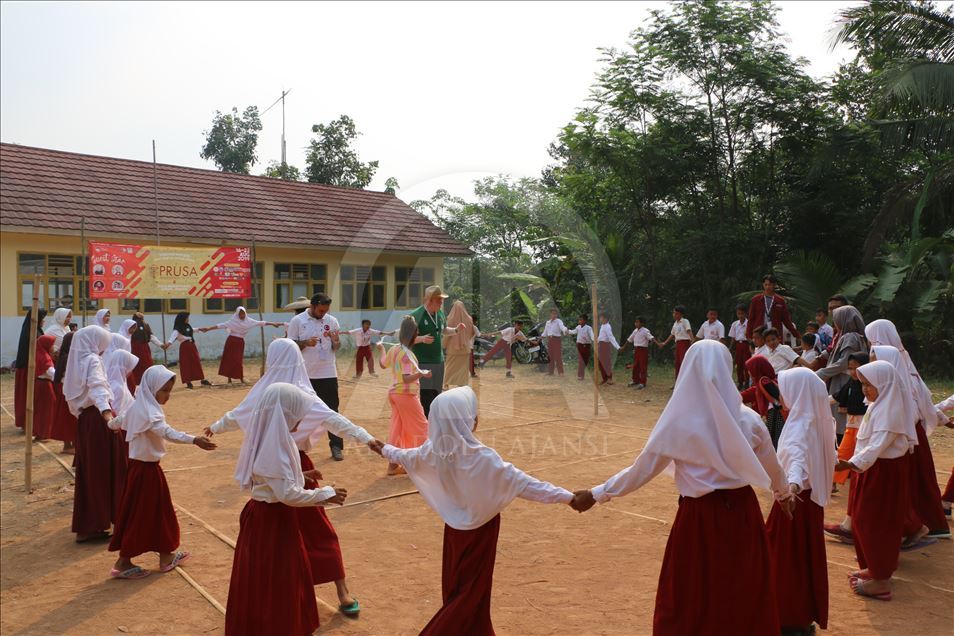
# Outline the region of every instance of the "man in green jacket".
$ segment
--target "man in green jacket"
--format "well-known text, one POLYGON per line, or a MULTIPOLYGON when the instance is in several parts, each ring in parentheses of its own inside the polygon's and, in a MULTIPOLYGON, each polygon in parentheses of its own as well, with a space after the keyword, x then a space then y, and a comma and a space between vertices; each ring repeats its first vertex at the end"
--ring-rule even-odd
POLYGON ((442 345, 442 335, 451 335, 465 326, 459 325, 457 329, 449 329, 446 325, 446 317, 442 308, 443 302, 448 296, 443 293, 440 286, 435 285, 425 288, 423 305, 412 311, 410 315, 414 318, 417 324, 418 334, 412 349, 422 370, 431 370, 431 377, 421 377, 419 397, 426 415, 429 414, 430 404, 441 392, 444 384, 444 351, 442 345))

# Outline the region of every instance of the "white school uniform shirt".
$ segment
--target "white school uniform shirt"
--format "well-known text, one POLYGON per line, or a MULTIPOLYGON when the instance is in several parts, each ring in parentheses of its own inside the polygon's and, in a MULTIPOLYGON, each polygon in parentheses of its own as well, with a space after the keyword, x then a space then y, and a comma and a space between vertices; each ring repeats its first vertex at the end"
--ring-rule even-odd
POLYGON ((813 348, 805 351, 800 355, 806 363, 810 363, 818 357, 818 351, 813 348))
POLYGON ((328 334, 340 330, 340 325, 337 319, 330 314, 326 314, 320 319, 313 318, 307 310, 291 319, 288 326, 288 338, 297 342, 307 340, 313 337, 318 337, 318 345, 306 347, 301 351, 305 364, 309 379, 337 378, 337 371, 335 360, 335 353, 332 347, 332 341, 328 334))
POLYGON ((834 337, 834 330, 832 326, 826 322, 826 323, 819 326, 818 332, 826 335, 828 342, 832 341, 834 337))
POLYGON ((568 334, 576 336, 576 344, 593 344, 593 332, 592 327, 588 324, 580 326, 580 325, 572 329, 568 330, 568 334))
POLYGON ((598 341, 601 342, 607 342, 615 349, 620 349, 620 346, 615 337, 610 323, 605 323, 600 326, 598 341))
POLYGON ((762 345, 754 350, 752 357, 760 355, 766 357, 767 357, 768 348, 766 345, 762 345))
POLYGON ((729 332, 729 338, 738 341, 744 341, 747 339, 745 334, 747 325, 747 320, 737 320, 732 323, 729 332))
POLYGON ((691 325, 688 319, 682 318, 681 320, 675 321, 671 330, 671 335, 673 335, 676 341, 683 340, 691 340, 691 325))
POLYGON ((362 328, 356 328, 346 332, 354 338, 356 346, 363 347, 371 346, 372 336, 381 335, 382 331, 370 328, 366 331, 362 328))
POLYGON ((167 344, 180 343, 193 340, 192 339, 182 334, 177 330, 173 330, 168 340, 167 344))
POLYGON ((513 327, 507 327, 500 331, 501 338, 508 344, 513 344, 514 340, 527 341, 526 335, 522 331, 517 333, 513 327))
POLYGON ((794 362, 799 356, 789 345, 779 344, 774 351, 765 346, 764 351, 760 354, 768 359, 776 373, 793 368, 794 362))
POLYGON ((653 340, 653 334, 645 327, 641 327, 634 330, 627 339, 627 342, 632 343, 634 347, 648 347, 649 343, 653 340))
POLYGON ((936 409, 943 412, 954 410, 954 393, 952 395, 935 405, 936 409))
POLYGON ((702 323, 696 335, 696 337, 700 339, 721 340, 725 337, 725 329, 723 323, 718 320, 711 323, 707 321, 702 323))
MULTIPOLYGON (((129 443, 129 451, 128 458, 145 462, 159 462, 166 453, 164 440, 182 444, 194 444, 194 436, 177 430, 168 425, 165 421, 153 423, 151 428, 147 431, 134 437, 129 443)), ((107 424, 111 430, 117 431, 122 428, 123 416, 117 416, 110 420, 107 424)))
POLYGON ((560 318, 546 321, 543 333, 544 338, 552 336, 561 337, 567 334, 568 330, 560 318))

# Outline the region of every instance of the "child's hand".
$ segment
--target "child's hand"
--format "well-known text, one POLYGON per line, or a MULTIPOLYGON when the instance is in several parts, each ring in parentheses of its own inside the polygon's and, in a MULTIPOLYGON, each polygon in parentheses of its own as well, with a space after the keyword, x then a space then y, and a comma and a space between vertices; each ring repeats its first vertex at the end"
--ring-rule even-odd
POLYGON ((303 475, 306 480, 315 481, 319 481, 323 479, 323 475, 319 470, 315 469, 311 469, 303 472, 303 475))
POLYGON ((200 448, 204 450, 209 451, 213 450, 217 447, 216 444, 206 437, 198 436, 194 438, 193 443, 200 448))
POLYGON ((839 459, 834 469, 837 471, 849 470, 858 471, 858 470, 851 462, 839 459))
POLYGON ((569 504, 573 509, 580 513, 582 513, 588 510, 595 505, 596 502, 590 490, 580 490, 575 492, 573 498, 569 504))
POLYGON ((323 501, 322 503, 327 504, 335 504, 342 505, 347 497, 347 489, 334 488, 336 494, 332 497, 323 501))
POLYGON ((368 442, 368 447, 374 452, 381 456, 383 456, 382 450, 385 444, 379 440, 375 439, 368 442))
POLYGON ((212 426, 206 426, 203 431, 203 435, 207 438, 211 438, 214 436, 214 432, 211 427, 212 426))
POLYGON ((114 416, 112 411, 110 410, 106 410, 101 413, 103 418, 106 423, 108 423, 112 420, 114 416))
POLYGON ((414 343, 417 344, 433 344, 434 340, 433 336, 429 335, 422 336, 416 336, 414 343))

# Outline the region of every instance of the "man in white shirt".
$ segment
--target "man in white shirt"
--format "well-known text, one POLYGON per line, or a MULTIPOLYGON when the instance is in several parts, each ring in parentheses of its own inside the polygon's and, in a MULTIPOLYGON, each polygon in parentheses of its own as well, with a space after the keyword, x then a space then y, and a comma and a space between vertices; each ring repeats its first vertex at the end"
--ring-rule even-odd
POLYGON ((560 318, 556 309, 551 309, 549 319, 545 324, 542 337, 546 338, 546 343, 549 360, 548 365, 548 375, 553 376, 555 368, 559 376, 564 376, 564 370, 562 352, 562 337, 568 333, 568 330, 560 318))
POLYGON ((702 324, 696 334, 696 339, 702 340, 704 339, 722 341, 725 337, 725 329, 723 324, 718 318, 718 309, 709 309, 707 313, 707 321, 702 324))
POLYGON ((522 331, 523 323, 519 320, 515 320, 512 327, 503 328, 498 332, 494 332, 484 335, 491 336, 499 334, 500 338, 488 352, 482 358, 480 364, 481 369, 486 363, 486 362, 493 359, 502 353, 505 357, 506 367, 506 378, 513 378, 512 371, 512 344, 517 341, 527 341, 526 335, 522 331))
POLYGON ((356 381, 362 377, 364 368, 364 363, 366 360, 368 367, 370 376, 377 377, 374 368, 374 364, 371 344, 374 336, 385 335, 393 335, 396 331, 382 331, 371 328, 371 320, 364 319, 360 328, 348 330, 341 333, 353 338, 356 346, 355 363, 356 372, 354 378, 356 381))
MULTIPOLYGON (((318 397, 337 413, 339 405, 338 384, 335 352, 340 348, 340 325, 337 319, 328 313, 332 300, 327 294, 317 293, 311 299, 311 304, 307 310, 293 317, 289 322, 287 332, 289 338, 297 343, 301 349, 309 379, 318 397)), ((343 460, 343 439, 329 432, 329 442, 332 458, 337 461, 343 460)))
POLYGON ((592 352, 592 348, 594 337, 592 328, 587 324, 588 316, 584 314, 579 317, 577 327, 567 331, 567 334, 576 336, 576 344, 578 355, 578 381, 584 380, 585 369, 588 365, 592 352))
POLYGON ((790 369, 797 365, 811 368, 792 348, 787 345, 781 344, 780 335, 777 329, 767 329, 762 333, 765 340, 765 346, 756 353, 766 357, 777 374, 782 371, 790 369))

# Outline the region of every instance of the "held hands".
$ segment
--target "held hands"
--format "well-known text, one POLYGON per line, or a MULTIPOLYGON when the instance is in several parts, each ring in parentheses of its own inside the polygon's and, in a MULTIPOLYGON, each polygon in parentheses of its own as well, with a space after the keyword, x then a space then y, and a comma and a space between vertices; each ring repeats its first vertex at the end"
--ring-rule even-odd
POLYGON ((593 507, 597 503, 590 490, 580 490, 574 492, 573 498, 569 503, 570 506, 579 513, 583 513, 593 507))
POLYGON ((380 456, 383 456, 382 452, 383 446, 384 448, 384 443, 379 440, 375 439, 368 442, 368 446, 372 451, 376 453, 380 456))
POLYGON ((208 426, 203 429, 203 433, 204 437, 208 438, 212 438, 214 436, 214 432, 211 427, 212 426, 208 426))
POLYGON ((432 371, 429 369, 425 369, 420 372, 420 376, 424 378, 428 378, 432 377, 432 371))
POLYGON ((430 335, 426 335, 422 336, 417 336, 414 341, 414 344, 432 344, 434 341, 434 337, 430 335))
POLYGON ((856 466, 851 463, 851 462, 839 459, 835 467, 835 471, 850 470, 857 472, 860 472, 856 466))
POLYGON ((206 437, 196 436, 193 441, 194 444, 200 448, 206 451, 210 451, 216 449, 216 444, 206 437))
POLYGON ((106 410, 101 413, 102 416, 105 422, 108 423, 114 418, 114 413, 110 410, 106 410))
POLYGON ((306 480, 313 481, 319 481, 323 479, 323 475, 320 471, 316 469, 311 469, 313 470, 304 471, 303 475, 306 480))
POLYGON ((343 505, 347 496, 347 490, 341 488, 333 487, 336 494, 332 497, 321 502, 324 504, 334 504, 343 505))

